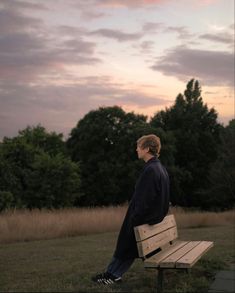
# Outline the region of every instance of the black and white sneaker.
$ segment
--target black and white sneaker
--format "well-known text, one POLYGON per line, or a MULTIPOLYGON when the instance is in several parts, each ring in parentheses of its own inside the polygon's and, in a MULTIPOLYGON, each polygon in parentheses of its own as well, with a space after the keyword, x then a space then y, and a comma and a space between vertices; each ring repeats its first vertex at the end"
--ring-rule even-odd
POLYGON ((93 281, 100 284, 110 285, 115 283, 119 283, 123 280, 122 279, 121 277, 116 277, 110 273, 106 272, 105 273, 99 274, 93 277, 92 276, 92 281, 93 281))

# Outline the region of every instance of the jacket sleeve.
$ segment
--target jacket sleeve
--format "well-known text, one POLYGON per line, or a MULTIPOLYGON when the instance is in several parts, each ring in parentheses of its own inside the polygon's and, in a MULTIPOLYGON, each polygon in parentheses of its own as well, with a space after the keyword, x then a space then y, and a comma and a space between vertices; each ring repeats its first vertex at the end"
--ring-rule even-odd
POLYGON ((148 168, 140 177, 136 185, 136 187, 133 200, 134 201, 134 205, 132 218, 132 222, 133 226, 136 226, 141 224, 145 215, 151 207, 151 204, 156 196, 157 182, 156 174, 152 168, 148 168))

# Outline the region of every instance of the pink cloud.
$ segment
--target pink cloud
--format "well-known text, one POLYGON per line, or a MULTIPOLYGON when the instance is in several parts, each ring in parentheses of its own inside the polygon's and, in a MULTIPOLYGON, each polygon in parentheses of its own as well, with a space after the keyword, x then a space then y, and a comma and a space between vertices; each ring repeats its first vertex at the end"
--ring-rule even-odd
POLYGON ((75 82, 68 85, 64 84, 56 85, 39 83, 31 86, 27 83, 10 81, 4 82, 0 82, 1 91, 0 100, 1 105, 0 114, 0 141, 5 136, 12 136, 16 135, 18 130, 24 128, 28 125, 35 125, 40 123, 47 128, 59 132, 63 132, 66 136, 71 129, 86 113, 101 106, 109 106, 118 105, 129 109, 147 113, 150 108, 162 107, 169 104, 168 98, 161 94, 151 95, 145 93, 143 89, 124 83, 116 83, 111 76, 88 76, 81 78, 76 78, 75 82))
POLYGON ((198 1, 198 2, 205 5, 209 5, 215 3, 213 2, 218 2, 218 0, 202 0, 198 1))
POLYGON ((197 6, 208 6, 212 5, 220 0, 199 0, 193 3, 195 4, 192 5, 197 6))
POLYGON ((121 7, 136 8, 140 7, 153 5, 162 4, 169 1, 170 0, 125 0, 127 1, 119 0, 108 0, 100 1, 98 0, 97 3, 101 5, 115 7, 121 7))
POLYGON ((184 81, 188 80, 192 77, 196 78, 203 81, 205 85, 212 86, 225 86, 234 87, 234 67, 233 69, 234 57, 232 53, 225 51, 216 51, 193 49, 188 48, 183 46, 180 46, 167 51, 165 55, 159 58, 157 62, 151 67, 152 69, 163 73, 168 76, 174 76, 180 80, 184 81))
POLYGON ((100 29, 93 31, 88 34, 93 35, 97 35, 102 36, 107 38, 116 39, 116 40, 121 42, 126 41, 136 40, 140 39, 143 35, 142 33, 126 33, 119 30, 107 29, 100 29))

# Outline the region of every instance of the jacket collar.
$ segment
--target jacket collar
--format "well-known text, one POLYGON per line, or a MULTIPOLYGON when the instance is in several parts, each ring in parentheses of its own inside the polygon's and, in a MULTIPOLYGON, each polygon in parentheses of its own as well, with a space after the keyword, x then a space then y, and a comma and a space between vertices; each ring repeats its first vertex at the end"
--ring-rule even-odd
POLYGON ((157 162, 160 160, 155 156, 153 157, 146 162, 144 166, 144 169, 146 167, 153 162, 157 162))

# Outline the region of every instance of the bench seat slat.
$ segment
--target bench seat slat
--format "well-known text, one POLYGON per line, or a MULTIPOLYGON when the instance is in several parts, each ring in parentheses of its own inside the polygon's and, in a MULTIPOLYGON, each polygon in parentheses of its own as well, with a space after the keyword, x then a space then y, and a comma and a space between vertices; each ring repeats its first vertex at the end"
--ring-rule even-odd
POLYGON ((150 225, 146 224, 138 226, 134 228, 136 240, 138 243, 138 241, 142 241, 146 239, 162 232, 168 229, 176 226, 176 224, 175 217, 172 215, 168 215, 170 216, 165 217, 162 222, 159 223, 154 225, 150 225))
POLYGON ((201 241, 200 244, 195 247, 176 262, 176 268, 189 268, 193 266, 196 262, 196 261, 200 259, 202 255, 206 253, 213 245, 213 242, 207 241, 201 241))
POLYGON ((177 238, 177 229, 178 228, 174 227, 163 232, 145 240, 141 242, 137 242, 137 245, 140 258, 141 257, 143 257, 148 254, 160 247, 163 246, 169 242, 172 241, 177 238))
POLYGON ((144 262, 144 266, 147 267, 158 267, 160 262, 170 255, 176 251, 181 248, 189 242, 187 241, 183 241, 177 240, 176 242, 171 245, 170 244, 167 248, 160 252, 145 260, 144 262))
POLYGON ((188 241, 176 240, 178 236, 177 228, 175 219, 174 215, 167 215, 161 223, 154 225, 145 224, 134 228, 135 234, 138 250, 139 256, 145 258, 144 263, 145 268, 170 269, 171 268, 187 269, 192 267, 213 245, 213 242, 207 241, 188 241), (161 251, 154 251, 160 247, 161 251), (147 257, 151 253, 151 257, 147 257))
POLYGON ((179 249, 175 252, 166 258, 160 263, 160 267, 175 268, 176 266, 176 261, 181 258, 187 253, 193 249, 196 246, 201 242, 199 241, 188 241, 183 247, 179 249))

